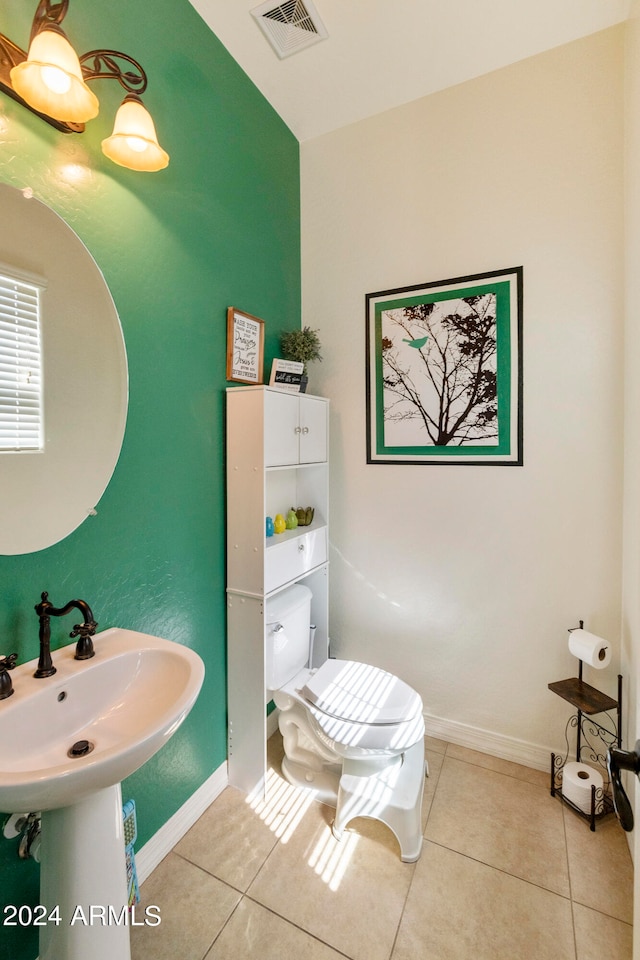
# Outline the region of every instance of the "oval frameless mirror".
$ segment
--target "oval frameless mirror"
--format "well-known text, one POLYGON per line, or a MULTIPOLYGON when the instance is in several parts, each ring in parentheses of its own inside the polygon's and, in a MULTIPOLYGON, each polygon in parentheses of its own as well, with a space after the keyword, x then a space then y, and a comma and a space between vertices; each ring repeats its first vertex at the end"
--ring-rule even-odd
POLYGON ((0 183, 0 260, 5 271, 14 268, 17 274, 41 277, 46 285, 42 294, 41 323, 44 443, 41 452, 0 452, 0 554, 21 554, 35 552, 60 541, 78 527, 94 509, 111 478, 122 446, 127 411, 128 381, 126 353, 120 322, 110 291, 93 257, 69 225, 45 204, 8 185, 0 183))

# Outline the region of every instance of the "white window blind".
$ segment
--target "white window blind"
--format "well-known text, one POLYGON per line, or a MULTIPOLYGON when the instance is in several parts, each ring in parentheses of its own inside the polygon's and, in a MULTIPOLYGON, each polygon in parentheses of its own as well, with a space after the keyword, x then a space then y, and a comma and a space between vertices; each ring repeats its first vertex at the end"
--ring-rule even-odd
POLYGON ((43 448, 42 367, 40 336, 40 302, 41 286, 0 269, 0 452, 39 450, 43 448))

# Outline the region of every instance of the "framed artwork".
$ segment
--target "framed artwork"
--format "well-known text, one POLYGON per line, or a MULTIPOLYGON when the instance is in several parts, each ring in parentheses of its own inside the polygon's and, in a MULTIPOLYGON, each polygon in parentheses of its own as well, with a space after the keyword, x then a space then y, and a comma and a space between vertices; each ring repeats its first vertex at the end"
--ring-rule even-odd
POLYGON ((263 370, 264 362, 264 321, 240 310, 230 306, 227 310, 227 334, 226 379, 251 384, 262 384, 264 380, 263 370))
POLYGON ((503 270, 377 292, 366 295, 366 379, 367 463, 502 465, 521 466, 523 462, 522 413, 523 366, 522 361, 522 266, 503 270))

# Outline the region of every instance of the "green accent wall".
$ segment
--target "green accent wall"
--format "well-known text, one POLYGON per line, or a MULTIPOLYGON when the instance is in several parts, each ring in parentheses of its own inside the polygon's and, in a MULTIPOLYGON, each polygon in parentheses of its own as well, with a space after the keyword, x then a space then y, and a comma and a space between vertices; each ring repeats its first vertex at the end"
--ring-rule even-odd
MULTIPOLYGON (((163 636, 194 648, 205 661, 206 679, 197 703, 183 727, 155 758, 123 785, 123 797, 136 799, 140 848, 226 759, 224 444, 226 309, 230 304, 266 320, 265 366, 268 373, 282 329, 300 325, 299 153, 296 139, 186 0, 111 0, 107 6, 88 0, 73 0, 64 27, 79 52, 98 47, 124 50, 143 64, 150 80, 145 99, 171 163, 165 171, 148 174, 121 169, 102 156, 99 143, 109 132, 122 92, 113 80, 94 83, 102 111, 82 136, 64 136, 0 93, 0 181, 28 188, 65 218, 83 240, 104 272, 120 315, 129 361, 130 405, 123 449, 113 477, 93 516, 61 543, 32 555, 0 558, 0 649, 19 652, 19 663, 38 656, 38 623, 33 608, 43 589, 57 605, 77 596, 88 600, 102 629, 117 625, 163 636)), ((0 898, 2 905, 38 903, 38 866, 18 859, 16 842, 0 838, 0 898)), ((33 960, 38 950, 35 930, 0 927, 0 960, 33 960)), ((2 5, 0 30, 25 47, 36 0, 2 5)), ((52 621, 53 648, 69 643, 70 620, 52 621)), ((82 439, 68 452, 82 470, 82 439)))

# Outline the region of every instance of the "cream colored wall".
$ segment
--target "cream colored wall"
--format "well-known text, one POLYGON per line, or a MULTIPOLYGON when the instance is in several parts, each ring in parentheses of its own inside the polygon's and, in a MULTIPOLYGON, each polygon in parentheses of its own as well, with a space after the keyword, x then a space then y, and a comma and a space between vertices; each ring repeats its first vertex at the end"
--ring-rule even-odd
POLYGON ((310 389, 332 398, 331 623, 333 654, 373 662, 400 674, 421 692, 432 731, 547 768, 549 747, 561 747, 568 708, 546 688, 549 681, 574 675, 576 661, 568 654, 566 629, 584 617, 588 629, 611 638, 615 646, 614 665, 591 681, 615 694, 620 628, 622 452, 622 74, 624 27, 620 26, 302 144, 303 322, 320 330, 325 361, 312 369, 310 389), (524 467, 420 466, 367 465, 365 461, 365 293, 514 266, 524 266, 524 467))
MULTIPOLYGON (((637 305, 640 298, 640 274, 638 270, 640 259, 640 0, 635 0, 626 33, 625 141, 625 425, 623 579, 623 604, 622 649, 623 669, 634 681, 630 684, 628 721, 625 733, 625 748, 631 749, 640 737, 640 701, 637 688, 640 659, 640 437, 637 429, 640 416, 640 377, 637 372, 640 361, 640 328, 637 305)), ((635 864, 640 864, 640 790, 636 777, 628 776, 626 782, 634 804, 636 828, 629 838, 635 864)), ((640 907, 640 870, 636 870, 634 903, 637 917, 640 907)), ((640 960, 640 935, 634 938, 634 959, 640 960)))

